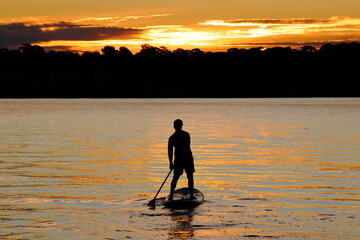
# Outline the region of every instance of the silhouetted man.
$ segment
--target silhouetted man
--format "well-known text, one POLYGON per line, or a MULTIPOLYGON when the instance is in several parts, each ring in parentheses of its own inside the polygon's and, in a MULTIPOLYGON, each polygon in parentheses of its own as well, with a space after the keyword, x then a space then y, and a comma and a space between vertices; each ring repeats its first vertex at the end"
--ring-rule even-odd
POLYGON ((173 135, 170 136, 168 143, 168 154, 170 165, 170 169, 174 169, 173 181, 172 179, 169 199, 172 200, 174 191, 176 187, 178 180, 183 173, 184 169, 186 173, 188 181, 188 185, 190 193, 190 198, 195 199, 193 195, 194 183, 193 177, 193 173, 195 172, 193 155, 192 154, 190 144, 191 143, 190 136, 188 132, 182 130, 183 123, 181 119, 174 120, 174 127, 175 131, 173 135), (176 152, 173 154, 174 147, 176 152), (174 163, 173 160, 173 156, 175 156, 174 163))

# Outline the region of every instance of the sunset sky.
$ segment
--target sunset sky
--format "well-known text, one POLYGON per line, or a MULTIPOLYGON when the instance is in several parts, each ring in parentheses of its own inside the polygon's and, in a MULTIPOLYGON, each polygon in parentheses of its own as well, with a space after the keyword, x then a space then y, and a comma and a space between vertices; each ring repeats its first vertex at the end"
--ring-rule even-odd
POLYGON ((179 1, 171 0, 0 0, 0 48, 8 48, 13 49, 24 43, 30 43, 56 50, 97 51, 107 45, 118 47, 125 46, 135 53, 139 51, 142 44, 148 44, 159 47, 164 46, 172 50, 179 48, 189 49, 198 48, 207 51, 222 51, 232 47, 247 48, 259 46, 290 46, 295 48, 305 45, 311 45, 318 47, 327 42, 347 42, 360 41, 360 0, 224 0, 220 1, 208 0, 183 0, 179 1))

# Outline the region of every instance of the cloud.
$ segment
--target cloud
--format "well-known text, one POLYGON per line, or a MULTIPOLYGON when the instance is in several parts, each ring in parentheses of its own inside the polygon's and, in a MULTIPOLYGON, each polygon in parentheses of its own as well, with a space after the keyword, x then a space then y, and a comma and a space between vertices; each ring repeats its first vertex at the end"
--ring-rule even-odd
POLYGON ((175 14, 169 13, 165 13, 161 14, 143 15, 126 16, 118 17, 109 16, 111 17, 88 17, 74 20, 73 22, 76 23, 84 23, 86 24, 97 23, 97 24, 101 22, 102 24, 111 25, 117 25, 120 23, 127 21, 135 20, 146 19, 161 17, 173 16, 175 14))
POLYGON ((32 22, 6 23, 0 24, 0 47, 4 47, 9 48, 18 46, 24 43, 32 43, 54 41, 91 41, 115 39, 130 39, 137 38, 144 30, 133 28, 109 27, 104 27, 71 23, 69 22, 60 21, 58 22, 54 22, 37 24, 32 22))
POLYGON ((219 42, 221 42, 220 37, 225 43, 227 39, 248 39, 255 42, 265 41, 272 40, 276 42, 283 41, 285 37, 288 40, 302 42, 347 41, 358 41, 360 34, 360 18, 340 17, 332 17, 330 18, 306 18, 274 19, 246 19, 224 20, 210 20, 200 23, 200 25, 221 33, 219 36, 219 42))
POLYGON ((246 19, 224 20, 210 20, 200 23, 200 25, 221 26, 235 27, 248 26, 262 26, 267 25, 265 26, 294 25, 308 25, 306 26, 316 25, 331 26, 345 24, 351 24, 360 25, 360 19, 356 18, 342 17, 332 17, 330 18, 300 18, 278 19, 246 19))
POLYGON ((340 17, 333 17, 329 18, 301 18, 279 19, 246 19, 224 20, 209 20, 198 24, 201 26, 207 26, 214 29, 219 28, 226 29, 227 34, 224 34, 224 37, 231 38, 254 38, 267 36, 284 35, 296 35, 298 36, 310 34, 316 35, 317 34, 344 34, 352 32, 360 33, 360 18, 340 17))
POLYGON ((244 24, 250 23, 255 24, 259 24, 264 25, 262 24, 274 25, 293 24, 327 24, 332 23, 335 21, 332 19, 316 19, 300 18, 298 19, 292 18, 288 19, 243 19, 231 20, 227 22, 227 23, 231 25, 244 24))

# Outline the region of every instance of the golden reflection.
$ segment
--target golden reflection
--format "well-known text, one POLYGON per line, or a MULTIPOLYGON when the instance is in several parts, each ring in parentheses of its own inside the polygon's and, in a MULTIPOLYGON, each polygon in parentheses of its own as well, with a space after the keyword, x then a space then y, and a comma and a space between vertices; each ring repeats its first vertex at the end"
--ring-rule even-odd
MULTIPOLYGON (((351 136, 338 138, 334 135, 326 135, 326 129, 316 129, 316 133, 304 129, 309 122, 300 115, 290 112, 297 122, 284 122, 277 112, 266 115, 266 110, 249 112, 248 108, 240 110, 238 114, 222 111, 209 111, 205 114, 196 113, 198 125, 191 126, 189 130, 193 137, 192 145, 196 161, 195 186, 203 191, 208 201, 196 209, 202 213, 188 212, 174 212, 160 207, 149 216, 140 214, 146 210, 145 202, 151 199, 168 172, 168 162, 166 154, 167 139, 172 129, 165 131, 167 125, 160 123, 150 131, 140 131, 129 139, 118 139, 117 133, 105 131, 103 126, 83 126, 86 121, 78 120, 78 125, 72 124, 77 131, 59 125, 55 132, 62 133, 43 145, 37 128, 27 134, 39 144, 26 148, 11 148, 24 145, 25 133, 21 131, 16 142, 1 142, 5 157, 1 160, 5 175, 0 178, 3 185, 2 199, 6 229, 11 232, 12 226, 24 226, 30 229, 34 226, 52 226, 52 222, 58 223, 59 236, 65 238, 70 235, 76 238, 90 238, 117 223, 116 229, 130 227, 124 233, 132 237, 158 239, 165 236, 171 239, 212 238, 216 239, 263 238, 329 238, 352 239, 356 238, 355 228, 357 223, 359 195, 358 178, 357 149, 343 151, 341 146, 352 145, 358 140, 357 131, 341 123, 344 129, 355 133, 351 136), (30 224, 19 222, 22 217, 28 217, 30 224), (71 226, 80 232, 67 232, 71 226), (319 133, 324 134, 326 140, 317 138, 319 133), (335 214, 330 220, 323 214, 335 214), (249 114, 257 114, 251 118, 245 118, 249 114), (41 219, 37 225, 30 222, 41 219), (78 220, 71 222, 66 216, 78 220), (329 144, 335 138, 339 140, 329 144), (86 216, 78 217, 86 212, 86 216)), ((116 126, 107 123, 107 128, 116 131, 116 126)), ((168 187, 164 186, 161 195, 167 194, 168 187)), ((111 119, 114 115, 107 115, 105 119, 111 119)), ((122 124, 123 128, 129 129, 128 125, 122 124)), ((114 229, 113 234, 122 233, 114 229)), ((187 185, 184 176, 182 184, 187 185)), ((4 125, 9 129, 13 125, 4 125)), ((51 139, 51 132, 46 139, 51 139)))
MULTIPOLYGON (((212 190, 232 192, 233 198, 225 198, 233 202, 249 196, 268 199, 304 199, 308 197, 312 200, 354 201, 355 197, 348 193, 356 191, 357 187, 334 186, 332 180, 348 178, 340 173, 347 171, 355 171, 359 168, 358 164, 344 162, 328 161, 320 162, 315 159, 322 158, 327 159, 329 152, 319 152, 310 145, 307 138, 308 131, 304 130, 306 126, 299 120, 299 124, 290 123, 290 124, 278 122, 277 119, 258 118, 250 122, 231 123, 231 119, 226 119, 230 123, 204 124, 200 129, 192 129, 192 131, 208 138, 198 139, 193 148, 198 177, 197 183, 204 186, 211 186, 212 190), (317 176, 327 170, 332 170, 332 175, 327 174, 327 179, 319 179, 317 176)), ((211 118, 216 119, 216 114, 211 118)))
POLYGON ((49 203, 54 202, 57 200, 46 199, 30 198, 25 198, 27 199, 10 200, 1 200, 1 202, 10 203, 22 204, 23 203, 49 203))
POLYGON ((186 210, 175 210, 172 212, 171 219, 173 221, 173 225, 170 227, 168 235, 170 237, 167 239, 189 239, 195 236, 195 230, 192 224, 193 219, 194 211, 193 209, 188 209, 186 210))

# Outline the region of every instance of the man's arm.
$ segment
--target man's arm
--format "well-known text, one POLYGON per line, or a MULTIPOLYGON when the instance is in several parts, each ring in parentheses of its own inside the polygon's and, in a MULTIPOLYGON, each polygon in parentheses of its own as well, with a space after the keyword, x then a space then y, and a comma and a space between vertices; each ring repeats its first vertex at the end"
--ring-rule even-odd
POLYGON ((174 168, 173 161, 173 144, 171 138, 169 138, 168 145, 168 153, 169 165, 170 163, 169 168, 172 169, 174 168))

